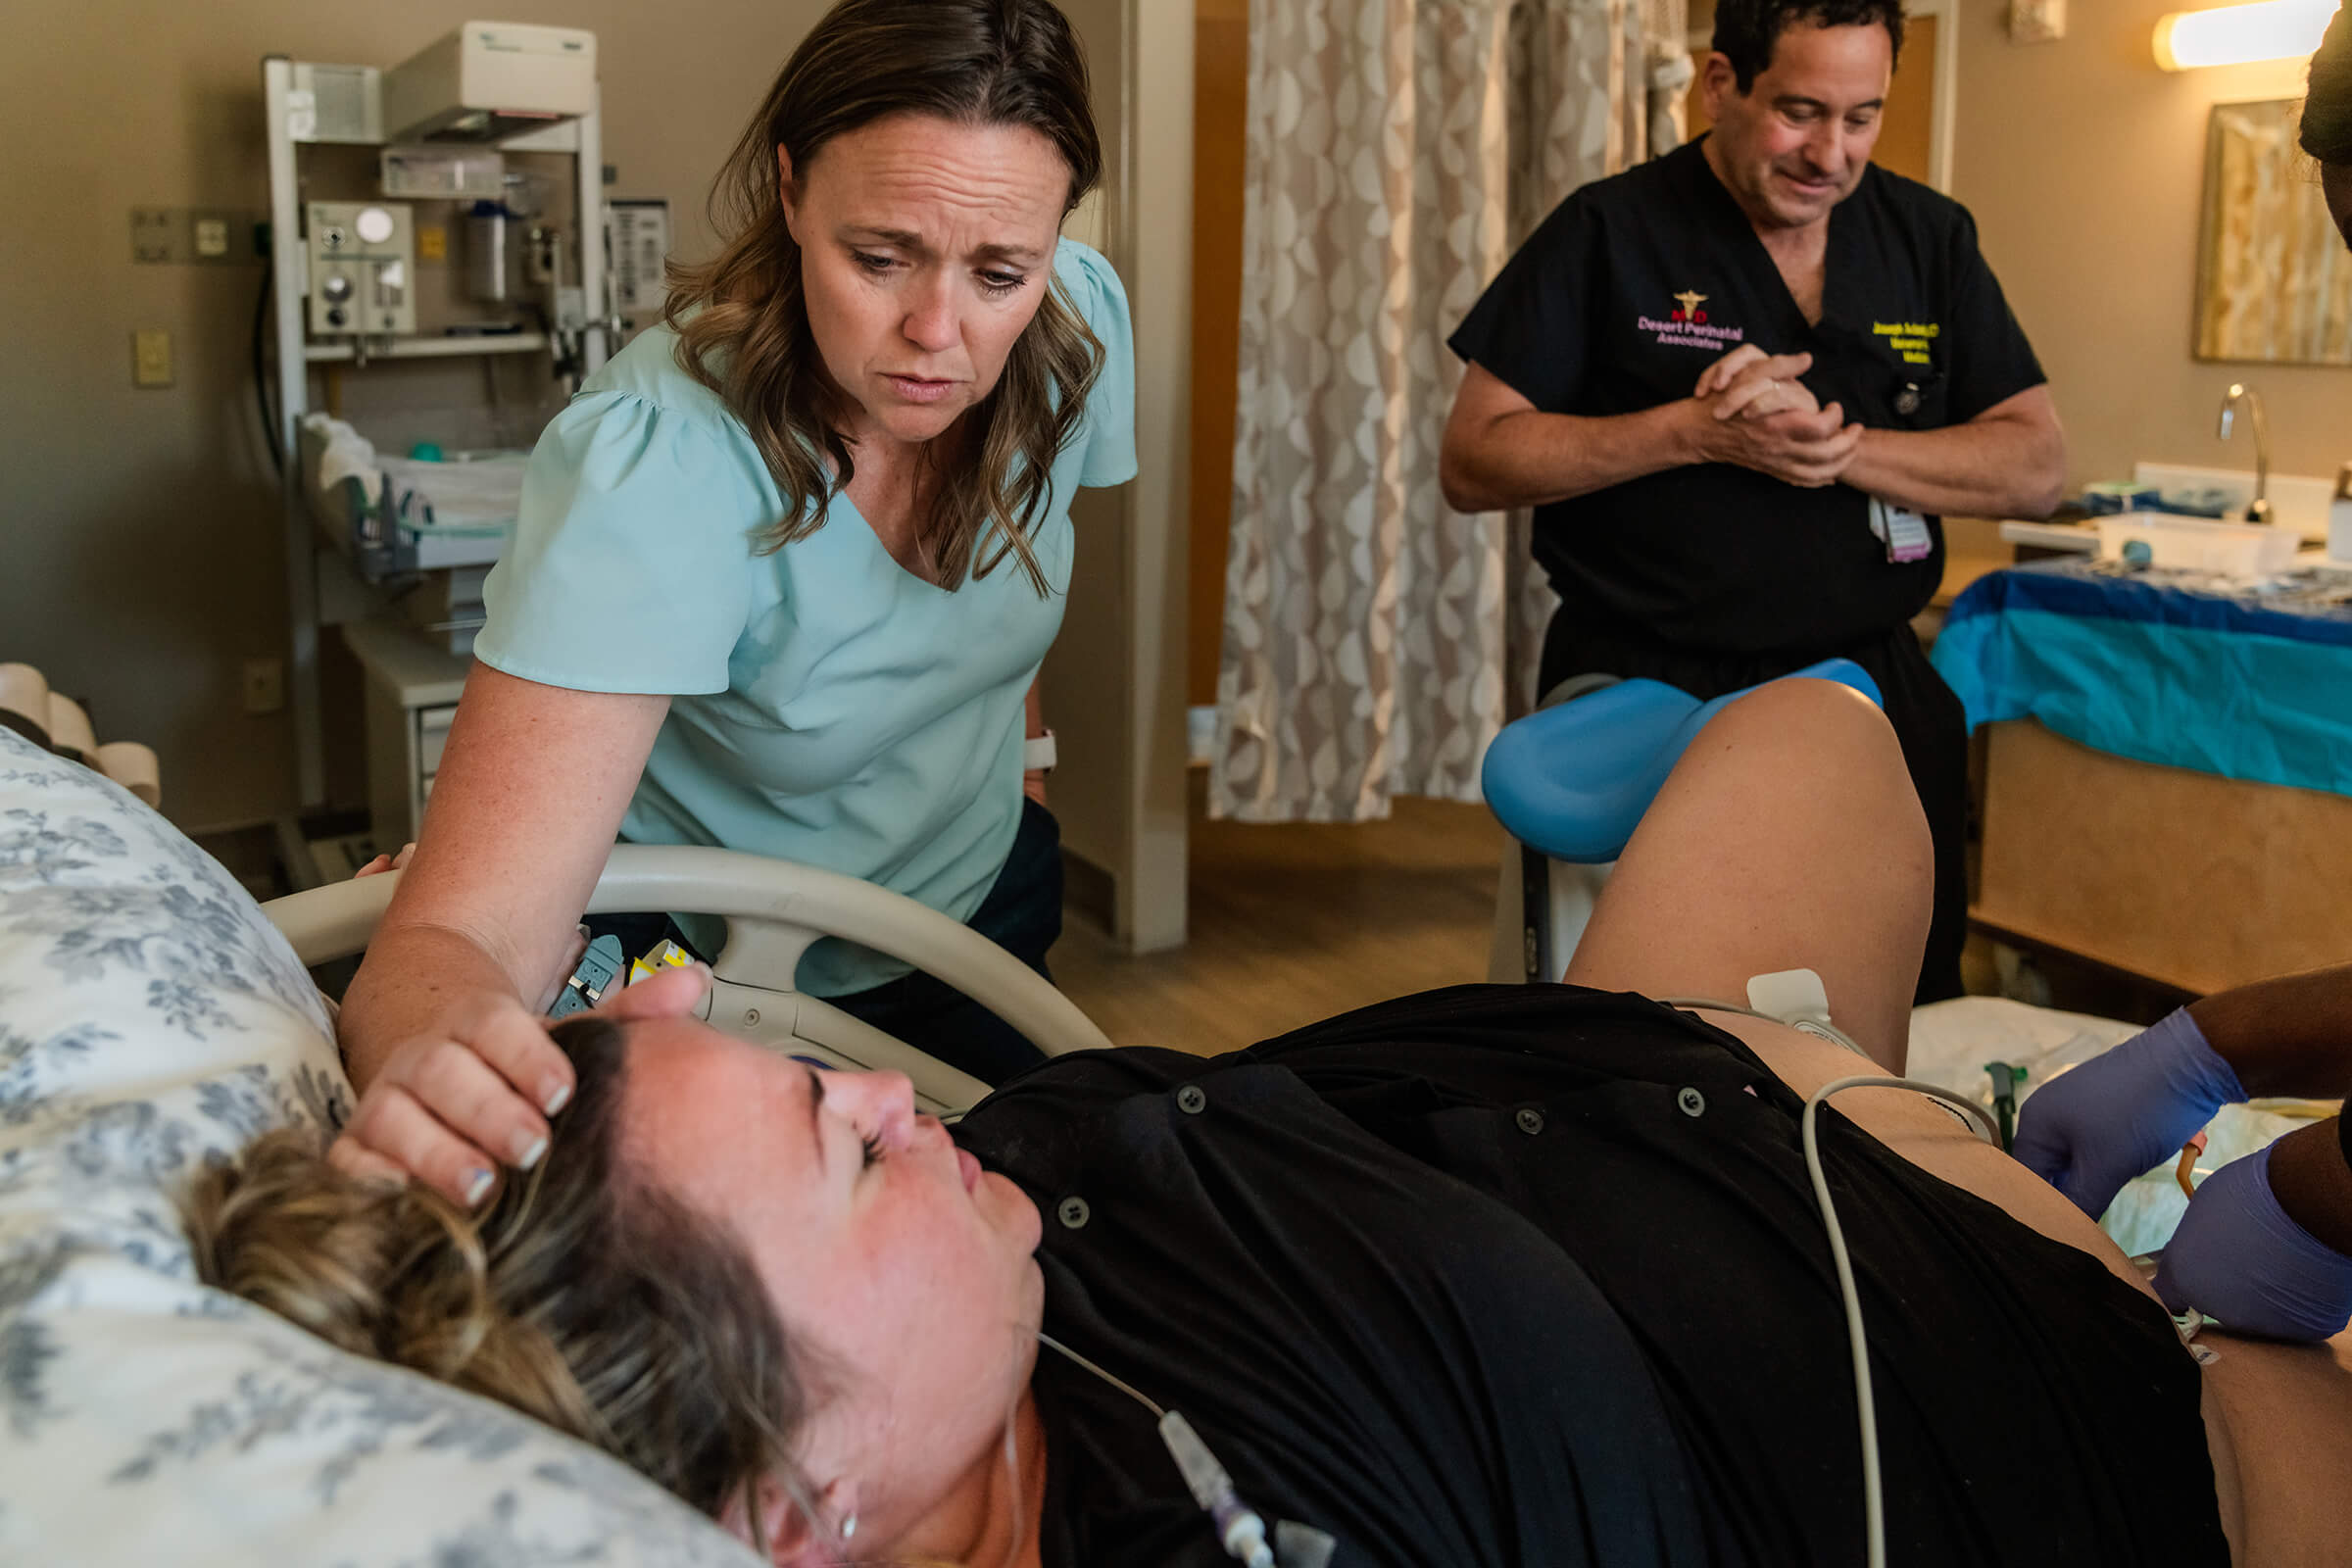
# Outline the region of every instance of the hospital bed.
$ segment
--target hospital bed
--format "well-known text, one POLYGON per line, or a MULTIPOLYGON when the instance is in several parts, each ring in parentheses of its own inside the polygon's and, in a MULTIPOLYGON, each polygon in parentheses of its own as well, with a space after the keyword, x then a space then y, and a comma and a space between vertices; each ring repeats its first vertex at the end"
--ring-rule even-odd
MULTIPOLYGON (((273 1127, 338 1125, 354 1102, 333 1042, 331 1014, 305 965, 360 949, 393 891, 388 875, 262 906, 162 816, 96 773, 0 730, 0 1562, 168 1562, 201 1568, 268 1562, 395 1568, 431 1563, 660 1565, 751 1564, 760 1560, 709 1522, 619 1463, 488 1400, 325 1345, 283 1319, 197 1285, 175 1202, 202 1164, 227 1159, 273 1127)), ((1025 966, 956 922, 851 879, 707 850, 620 849, 598 888, 594 907, 713 912, 729 922, 709 1013, 719 1026, 796 1054, 912 1070, 927 1103, 947 1111, 968 1104, 980 1087, 790 987, 797 957, 819 933, 843 936, 924 964, 1056 1053, 1107 1044, 1075 1007, 1025 966)))
MULTIPOLYGON (((618 1463, 497 1404, 323 1344, 283 1319, 197 1285, 174 1203, 195 1171, 277 1126, 336 1126, 352 1107, 327 1010, 304 964, 359 949, 391 895, 388 876, 262 906, 157 813, 97 775, 0 732, 0 1561, 346 1564, 358 1568, 438 1562, 747 1565, 759 1560, 706 1520, 618 1463)), ((730 922, 709 1015, 721 1028, 842 1062, 913 1067, 929 1103, 954 1109, 977 1087, 896 1054, 890 1041, 778 982, 819 932, 842 935, 917 961, 973 994, 1052 1052, 1104 1044, 1065 998, 958 925, 849 880, 708 851, 618 850, 593 906, 708 911, 730 922)), ((2045 1054, 2097 1049, 2044 1014, 2045 1054)))
MULTIPOLYGON (((1050 982, 964 924, 872 884, 816 868, 714 849, 622 846, 613 851, 589 903, 588 913, 668 910, 724 917, 728 935, 712 966, 714 983, 699 1015, 715 1027, 754 1043, 844 1067, 903 1071, 912 1080, 918 1104, 932 1114, 953 1116, 976 1102, 990 1087, 791 985, 801 956, 821 936, 846 938, 928 972, 985 1005, 1049 1054, 1110 1047, 1109 1039, 1050 982)), ((281 898, 263 906, 305 964, 313 967, 362 951, 402 873, 390 872, 281 898)))

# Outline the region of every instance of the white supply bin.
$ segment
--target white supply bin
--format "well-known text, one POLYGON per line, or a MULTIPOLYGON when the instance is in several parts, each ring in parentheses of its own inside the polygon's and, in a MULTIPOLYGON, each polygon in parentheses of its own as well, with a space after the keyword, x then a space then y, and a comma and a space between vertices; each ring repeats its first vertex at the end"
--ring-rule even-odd
POLYGON ((2097 517, 2100 559, 2121 559, 2127 542, 2135 539, 2148 543, 2153 565, 2250 577, 2269 575, 2288 570, 2303 542, 2297 532, 2286 528, 2159 513, 2139 512, 2097 517))

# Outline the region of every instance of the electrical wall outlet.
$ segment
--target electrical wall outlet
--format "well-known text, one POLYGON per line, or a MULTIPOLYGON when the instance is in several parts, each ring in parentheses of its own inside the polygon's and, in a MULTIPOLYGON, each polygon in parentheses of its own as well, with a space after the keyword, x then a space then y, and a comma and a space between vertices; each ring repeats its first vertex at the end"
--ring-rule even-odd
POLYGON ((260 715, 277 712, 285 706, 283 660, 275 658, 258 658, 245 661, 242 669, 243 706, 246 713, 260 715))
POLYGON ((171 334, 167 329, 150 328, 133 331, 133 356, 134 385, 141 388, 161 388, 172 386, 174 379, 171 334))
POLYGON ((165 264, 175 259, 173 215, 169 209, 133 208, 130 215, 133 263, 142 264, 165 264))
POLYGON ((267 254, 259 236, 264 215, 235 209, 135 207, 130 210, 131 259, 135 265, 201 264, 205 265, 247 264, 263 260, 267 254))

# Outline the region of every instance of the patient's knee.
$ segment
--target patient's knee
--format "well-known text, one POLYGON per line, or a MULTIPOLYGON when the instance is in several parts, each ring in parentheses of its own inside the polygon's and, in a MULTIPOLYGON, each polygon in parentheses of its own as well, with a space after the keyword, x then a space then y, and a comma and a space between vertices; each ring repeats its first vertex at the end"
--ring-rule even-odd
POLYGON ((1824 750, 1851 748, 1858 754, 1878 753, 1900 760, 1900 750, 1888 720, 1871 699, 1839 682, 1810 677, 1788 677, 1765 683, 1726 707, 1706 727, 1723 740, 1746 740, 1773 737, 1784 741, 1798 740, 1824 750))
POLYGON ((1792 788, 1838 799, 1847 809, 1866 810, 1878 803, 1902 815, 1919 817, 1922 835, 1926 827, 1898 740, 1887 718, 1869 698, 1846 686, 1829 680, 1792 677, 1770 682, 1726 707, 1702 731, 1695 749, 1737 754, 1722 760, 1735 761, 1755 788, 1792 788))

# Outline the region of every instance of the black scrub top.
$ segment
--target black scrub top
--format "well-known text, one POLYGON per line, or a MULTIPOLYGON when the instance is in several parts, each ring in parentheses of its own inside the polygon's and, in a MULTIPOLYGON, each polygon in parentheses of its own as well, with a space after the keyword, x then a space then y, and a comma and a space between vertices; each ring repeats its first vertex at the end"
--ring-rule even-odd
MULTIPOLYGON (((1044 1216, 1045 1331, 1189 1419, 1273 1532, 1287 1519, 1331 1539, 1328 1568, 1693 1568, 1726 1560, 1706 1547, 1700 1500, 1648 1364, 1632 1333, 1574 1259, 1535 1222, 1440 1170, 1331 1101, 1348 1086, 1401 1093, 1407 1116, 1430 1110, 1479 1146, 1537 1141, 1517 1128, 1514 1103, 1458 1103, 1405 1076, 1341 1058, 1320 1074, 1289 1053, 1260 1050, 1211 1060, 1169 1050, 1126 1050, 1054 1058, 999 1089, 954 1129, 957 1143, 1024 1187, 1044 1216)), ((1232 1568, 1141 1404, 1041 1346, 1032 1384, 1047 1436, 1047 1496, 1040 1544, 1045 1568, 1232 1568)), ((1317 1560, 1293 1551, 1281 1568, 1317 1560)))
MULTIPOLYGON (((1703 158, 1703 137, 1645 165, 1577 190, 1530 236, 1448 341, 1451 347, 1527 397, 1538 411, 1592 416, 1632 414, 1690 396, 1705 367, 1746 342, 1773 354, 1810 352, 1815 361, 1803 383, 1869 428, 1929 429, 1960 423, 2046 378, 1981 253, 1968 211, 1928 187, 1873 167, 1830 218, 1822 320, 1808 324, 1745 215, 1703 158)), ((1534 552, 1569 610, 1631 623, 1675 646, 1743 654, 1827 649, 1887 632, 1926 606, 1943 571, 1941 527, 1927 558, 1896 564, 1870 526, 1868 498, 1844 484, 1807 490, 1730 464, 1678 467, 1536 510, 1534 552)))
MULTIPOLYGON (((1332 1539, 1328 1568, 1625 1568, 1859 1563, 1862 1510, 1845 1319, 1796 1134, 1800 1102, 1735 1038, 1644 999, 1559 986, 1461 986, 1369 1007, 1220 1058, 1137 1049, 1055 1057, 984 1100, 955 1130, 958 1143, 1019 1183, 1042 1210, 1046 1331, 1190 1420, 1271 1528, 1291 1519, 1332 1539)), ((2161 1309, 2098 1264, 1904 1161, 1831 1109, 1821 1143, 1869 1317, 1893 1559, 1912 1568, 2228 1562, 2201 1422, 2199 1374, 2161 1309)), ((1041 1556, 1048 1568, 1231 1568, 1140 1404, 1043 1347, 1032 1383, 1048 1441, 1041 1556)))

